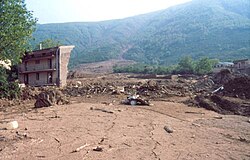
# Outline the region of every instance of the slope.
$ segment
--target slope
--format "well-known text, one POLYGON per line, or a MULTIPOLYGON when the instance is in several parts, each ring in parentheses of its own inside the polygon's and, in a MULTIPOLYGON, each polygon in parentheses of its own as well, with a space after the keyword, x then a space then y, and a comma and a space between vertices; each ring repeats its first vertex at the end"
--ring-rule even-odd
POLYGON ((50 24, 38 25, 34 34, 35 40, 31 43, 35 44, 42 40, 49 38, 58 40, 65 44, 74 44, 76 47, 71 57, 70 61, 71 67, 84 63, 102 61, 111 59, 122 58, 153 64, 173 64, 182 56, 188 55, 196 59, 205 56, 213 58, 218 58, 222 60, 231 60, 241 58, 250 58, 250 12, 248 8, 250 8, 250 2, 247 0, 195 0, 182 5, 172 7, 165 10, 124 19, 99 22, 86 23, 86 22, 55 24, 50 24))

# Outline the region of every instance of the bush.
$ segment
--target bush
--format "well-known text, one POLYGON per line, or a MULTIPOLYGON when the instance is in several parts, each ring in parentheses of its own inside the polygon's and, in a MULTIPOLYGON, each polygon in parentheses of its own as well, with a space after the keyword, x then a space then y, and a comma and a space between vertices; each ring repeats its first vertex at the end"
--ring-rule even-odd
MULTIPOLYGON (((11 74, 8 75, 6 69, 0 66, 0 98, 15 99, 19 97, 21 92, 19 87, 18 83, 14 81, 10 81, 12 78, 13 80, 13 75, 11 74)), ((8 73, 12 73, 11 71, 8 73)))

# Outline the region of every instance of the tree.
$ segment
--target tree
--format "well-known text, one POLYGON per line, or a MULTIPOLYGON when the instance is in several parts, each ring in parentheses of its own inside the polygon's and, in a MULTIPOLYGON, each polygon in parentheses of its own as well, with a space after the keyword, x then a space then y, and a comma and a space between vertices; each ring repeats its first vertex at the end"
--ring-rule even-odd
POLYGON ((218 60, 212 59, 210 59, 206 57, 203 58, 201 58, 198 62, 197 60, 195 67, 195 72, 198 74, 206 74, 211 73, 214 65, 215 64, 219 61, 218 60))
POLYGON ((28 41, 32 34, 35 28, 36 21, 37 20, 32 17, 32 12, 27 10, 24 0, 1 0, 0 3, 0 60, 6 60, 8 59, 15 64, 19 62, 22 56, 25 52, 28 41))
POLYGON ((21 59, 22 55, 24 54, 29 40, 35 27, 36 21, 32 16, 31 12, 27 10, 24 0, 1 0, 0 3, 0 98, 8 98, 10 99, 17 98, 20 93, 20 89, 17 83, 13 81, 16 78, 13 76, 14 70, 13 72, 14 66, 10 67, 9 65, 17 64, 21 59))
POLYGON ((191 57, 187 56, 182 58, 181 59, 178 64, 177 68, 177 72, 182 73, 193 73, 194 69, 194 63, 191 57))
POLYGON ((61 45, 60 41, 52 40, 54 39, 47 39, 40 42, 40 43, 36 45, 35 50, 41 49, 40 48, 40 44, 42 48, 42 49, 56 47, 60 45, 61 45))

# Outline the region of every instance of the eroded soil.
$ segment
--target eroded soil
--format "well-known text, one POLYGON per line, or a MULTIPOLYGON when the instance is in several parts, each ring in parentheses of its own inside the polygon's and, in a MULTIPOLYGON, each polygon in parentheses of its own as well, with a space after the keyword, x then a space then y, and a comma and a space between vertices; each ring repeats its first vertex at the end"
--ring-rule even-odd
POLYGON ((32 110, 26 113, 17 113, 7 114, 2 112, 0 118, 7 120, 16 119, 19 123, 19 128, 16 130, 0 130, 0 159, 127 159, 160 159, 162 160, 171 159, 250 159, 250 124, 247 117, 240 116, 220 115, 214 112, 199 108, 188 107, 184 104, 171 102, 154 101, 152 106, 141 106, 136 107, 121 105, 117 103, 110 103, 113 97, 96 97, 92 97, 89 102, 81 103, 74 103, 70 105, 61 106, 57 106, 32 110), (164 125, 173 129, 173 133, 167 133, 164 129, 164 125), (104 149, 100 152, 92 150, 98 146, 104 149), (77 152, 73 151, 82 146, 84 146, 77 152))

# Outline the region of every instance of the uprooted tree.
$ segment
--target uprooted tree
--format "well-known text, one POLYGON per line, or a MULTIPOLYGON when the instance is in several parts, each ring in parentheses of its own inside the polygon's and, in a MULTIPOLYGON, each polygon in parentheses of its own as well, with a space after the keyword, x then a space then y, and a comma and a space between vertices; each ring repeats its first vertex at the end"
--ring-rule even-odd
POLYGON ((5 64, 11 62, 12 65, 20 62, 22 56, 27 48, 29 39, 31 36, 34 30, 36 22, 32 15, 32 12, 27 10, 24 0, 1 0, 0 3, 0 60, 3 64, 0 64, 0 87, 1 85, 0 98, 4 97, 8 98, 17 97, 10 95, 13 91, 18 90, 16 84, 9 82, 8 78, 9 76, 7 71, 8 69, 5 64))

